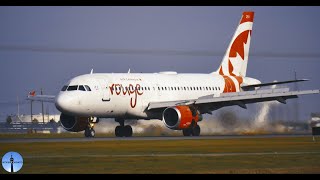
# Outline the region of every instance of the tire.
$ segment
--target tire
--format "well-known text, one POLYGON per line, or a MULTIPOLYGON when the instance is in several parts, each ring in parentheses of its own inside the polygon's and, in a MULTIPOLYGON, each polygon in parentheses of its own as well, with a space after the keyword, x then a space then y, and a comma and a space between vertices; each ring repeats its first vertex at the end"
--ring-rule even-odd
POLYGON ((86 128, 84 132, 84 136, 87 137, 91 136, 89 134, 89 128, 86 128))
POLYGON ((201 132, 200 127, 201 126, 197 125, 193 127, 192 130, 192 135, 195 136, 199 136, 200 134, 200 130, 201 132))
POLYGON ((84 132, 84 137, 89 137, 89 134, 87 129, 85 129, 84 132))
POLYGON ((115 131, 115 136, 118 137, 122 137, 123 136, 123 132, 122 134, 123 130, 121 129, 124 129, 120 126, 116 126, 115 131))
POLYGON ((127 126, 124 126, 123 130, 124 128, 124 136, 127 137, 131 137, 133 133, 132 127, 129 125, 125 125, 127 126))
POLYGON ((95 135, 95 131, 92 127, 89 131, 89 137, 94 137, 95 135))
POLYGON ((183 131, 183 135, 186 136, 191 136, 192 130, 191 128, 189 128, 181 130, 183 131))

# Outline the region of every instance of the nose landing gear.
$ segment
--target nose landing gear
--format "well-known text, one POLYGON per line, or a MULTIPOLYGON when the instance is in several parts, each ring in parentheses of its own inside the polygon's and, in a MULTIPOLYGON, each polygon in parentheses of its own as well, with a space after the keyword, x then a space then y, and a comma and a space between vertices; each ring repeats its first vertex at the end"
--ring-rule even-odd
POLYGON ((86 128, 84 133, 85 137, 94 137, 95 135, 95 130, 92 128, 88 127, 86 128))
POLYGON ((99 122, 99 118, 95 118, 92 117, 88 118, 88 125, 84 132, 85 137, 93 137, 95 136, 95 132, 94 127, 95 123, 98 123, 99 122))

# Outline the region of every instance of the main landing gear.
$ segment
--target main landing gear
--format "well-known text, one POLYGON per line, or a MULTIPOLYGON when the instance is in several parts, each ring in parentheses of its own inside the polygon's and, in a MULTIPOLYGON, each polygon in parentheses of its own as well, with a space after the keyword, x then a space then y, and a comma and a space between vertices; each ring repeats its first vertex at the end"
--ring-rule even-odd
POLYGON ((88 119, 88 125, 85 130, 84 133, 85 137, 93 137, 95 136, 95 132, 94 127, 95 123, 98 123, 99 122, 99 118, 95 118, 91 117, 88 119))
POLYGON ((183 131, 183 135, 186 136, 199 136, 200 134, 200 126, 196 123, 191 123, 195 125, 190 125, 190 127, 182 130, 183 131))
POLYGON ((116 126, 115 131, 115 136, 118 137, 131 137, 133 133, 132 128, 130 125, 126 125, 125 127, 124 123, 124 119, 115 119, 116 122, 119 122, 120 126, 116 126))

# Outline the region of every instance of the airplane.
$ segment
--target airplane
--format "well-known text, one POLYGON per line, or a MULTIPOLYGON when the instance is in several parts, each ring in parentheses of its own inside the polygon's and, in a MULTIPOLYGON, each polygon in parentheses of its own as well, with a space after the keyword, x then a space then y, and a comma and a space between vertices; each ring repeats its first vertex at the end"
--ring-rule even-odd
POLYGON ((61 112, 60 119, 62 127, 68 131, 75 132, 84 131, 85 137, 95 137, 94 125, 99 122, 101 118, 112 118, 120 124, 115 129, 115 137, 131 137, 133 133, 131 125, 125 125, 125 120, 146 120, 157 119, 162 121, 166 127, 175 130, 182 130, 183 136, 199 136, 201 130, 199 124, 201 122, 203 114, 210 114, 214 111, 223 107, 235 105, 246 109, 248 104, 269 101, 276 101, 285 104, 287 99, 298 98, 298 95, 315 94, 319 94, 320 90, 289 91, 289 88, 261 89, 261 87, 303 81, 307 81, 307 79, 298 79, 294 80, 265 83, 261 83, 259 80, 246 76, 251 36, 254 17, 254 12, 243 12, 240 21, 218 69, 214 72, 205 74, 195 73, 184 74, 171 71, 165 71, 157 73, 131 73, 129 68, 128 73, 93 73, 93 70, 88 74, 81 75, 73 78, 65 84, 57 96, 47 95, 29 95, 27 99, 33 101, 42 101, 55 103, 56 108, 61 112))

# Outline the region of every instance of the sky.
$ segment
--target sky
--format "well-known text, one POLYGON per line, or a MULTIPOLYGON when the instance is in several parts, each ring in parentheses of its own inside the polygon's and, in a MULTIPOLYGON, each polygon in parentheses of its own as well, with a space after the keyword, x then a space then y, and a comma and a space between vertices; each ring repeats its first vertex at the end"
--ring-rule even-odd
MULTIPOLYGON (((8 115, 17 113, 17 96, 20 103, 20 114, 30 114, 30 105, 25 99, 28 93, 33 90, 40 92, 40 88, 44 89, 44 94, 56 95, 68 80, 78 75, 89 73, 92 68, 98 73, 121 73, 129 71, 149 73, 163 71, 176 71, 180 73, 209 73, 217 69, 241 17, 242 11, 254 11, 255 15, 251 43, 247 76, 258 79, 263 82, 268 82, 294 79, 294 70, 299 78, 307 78, 311 81, 298 83, 299 90, 320 89, 319 71, 320 63, 320 46, 318 33, 320 28, 320 7, 288 7, 284 6, 274 7, 221 6, 215 7, 188 6, 134 7, 83 6, 79 7, 68 6, 52 7, 1 7, 0 9, 0 80, 1 84, 0 93, 0 121, 8 115)), ((307 95, 295 100, 288 100, 288 104, 279 106, 286 115, 280 113, 280 118, 291 119, 298 115, 299 119, 310 119, 311 112, 320 112, 320 95, 307 95)), ((46 103, 44 107, 52 113, 58 113, 53 104, 46 103)), ((40 113, 40 103, 34 103, 34 113, 40 113)), ((295 88, 292 84, 288 87, 295 88)))

